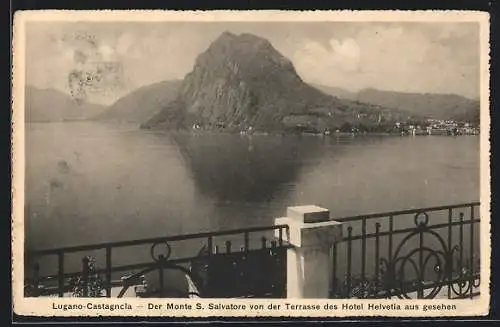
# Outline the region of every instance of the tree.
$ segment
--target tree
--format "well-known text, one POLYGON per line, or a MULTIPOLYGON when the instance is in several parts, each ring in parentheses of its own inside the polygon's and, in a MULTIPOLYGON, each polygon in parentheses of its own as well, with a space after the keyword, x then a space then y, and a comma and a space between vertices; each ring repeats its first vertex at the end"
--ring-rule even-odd
POLYGON ((357 129, 361 132, 366 132, 368 131, 368 127, 361 123, 359 123, 357 127, 357 129))
POLYGON ((340 131, 343 132, 351 132, 352 130, 352 126, 349 122, 345 122, 340 128, 340 131))

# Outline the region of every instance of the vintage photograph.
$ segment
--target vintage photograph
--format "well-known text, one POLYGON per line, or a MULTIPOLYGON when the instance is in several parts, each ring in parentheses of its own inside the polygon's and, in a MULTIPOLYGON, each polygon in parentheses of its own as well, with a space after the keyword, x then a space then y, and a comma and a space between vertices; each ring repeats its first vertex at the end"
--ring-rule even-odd
MULTIPOLYGON (((239 18, 238 13, 227 13, 227 19, 206 19, 207 13, 179 15, 179 19, 149 19, 145 13, 141 19, 120 18, 109 13, 83 16, 31 14, 17 29, 15 84, 14 116, 23 157, 17 169, 22 190, 16 242, 22 248, 18 271, 24 298, 236 299, 206 306, 237 306, 237 299, 416 299, 444 301, 467 299, 471 306, 482 297, 483 269, 489 229, 480 227, 491 218, 482 206, 490 197, 481 191, 489 164, 488 84, 483 57, 489 46, 481 36, 488 19, 466 19, 456 14, 453 19, 382 19, 344 19, 331 13, 328 19, 273 19, 273 15, 239 18)), ((51 304, 51 309, 63 311, 66 304, 51 304)))

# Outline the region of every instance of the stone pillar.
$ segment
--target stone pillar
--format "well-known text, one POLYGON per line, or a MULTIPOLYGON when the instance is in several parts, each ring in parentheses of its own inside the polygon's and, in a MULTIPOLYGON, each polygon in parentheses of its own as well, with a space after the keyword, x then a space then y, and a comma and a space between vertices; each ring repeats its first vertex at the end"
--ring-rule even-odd
POLYGON ((329 210, 314 205, 287 207, 287 217, 275 218, 275 225, 289 225, 289 232, 284 234, 284 240, 292 245, 292 248, 287 251, 287 298, 328 298, 331 285, 333 261, 330 252, 333 244, 340 241, 342 236, 342 224, 331 220, 329 210))

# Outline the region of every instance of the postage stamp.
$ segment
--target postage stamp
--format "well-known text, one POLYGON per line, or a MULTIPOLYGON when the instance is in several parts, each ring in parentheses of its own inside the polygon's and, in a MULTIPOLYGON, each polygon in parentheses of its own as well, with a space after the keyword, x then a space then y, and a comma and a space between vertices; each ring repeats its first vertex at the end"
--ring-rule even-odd
POLYGON ((469 11, 130 11, 24 11, 15 14, 13 45, 13 135, 12 296, 16 314, 35 316, 154 316, 177 317, 253 316, 286 317, 412 316, 429 317, 487 315, 490 301, 489 14, 469 11))

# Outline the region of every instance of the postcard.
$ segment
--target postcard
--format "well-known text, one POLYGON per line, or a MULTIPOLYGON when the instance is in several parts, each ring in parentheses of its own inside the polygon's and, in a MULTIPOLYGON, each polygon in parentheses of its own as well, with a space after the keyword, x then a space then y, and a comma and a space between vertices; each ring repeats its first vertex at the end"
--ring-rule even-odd
POLYGON ((469 11, 84 11, 43 10, 16 12, 14 21, 13 50, 12 162, 13 236, 12 297, 16 314, 29 316, 318 317, 391 316, 396 317, 448 317, 487 315, 490 301, 489 13, 469 11))

